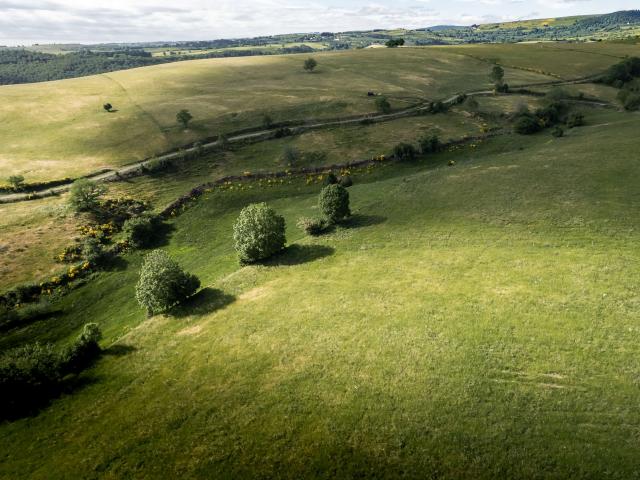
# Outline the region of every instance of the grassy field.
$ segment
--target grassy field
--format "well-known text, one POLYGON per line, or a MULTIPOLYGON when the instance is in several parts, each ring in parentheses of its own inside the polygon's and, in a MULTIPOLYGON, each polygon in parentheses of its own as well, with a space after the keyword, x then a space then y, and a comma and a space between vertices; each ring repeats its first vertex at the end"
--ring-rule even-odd
MULTIPOLYGON (((345 126, 310 132, 300 135, 231 149, 184 162, 166 171, 109 184, 109 197, 125 196, 150 201, 158 211, 195 186, 228 175, 238 175, 244 172, 267 172, 283 170, 290 167, 282 158, 285 147, 292 147, 300 152, 300 160, 296 163, 296 167, 325 165, 365 159, 382 154, 389 155, 394 145, 403 141, 416 144, 423 135, 437 133, 443 140, 460 138, 466 135, 479 135, 482 124, 481 120, 467 116, 463 111, 457 109, 447 114, 401 119, 381 124, 345 126)), ((6 253, 0 266, 0 290, 31 281, 48 279, 63 266, 54 263, 54 257, 78 235, 74 227, 85 221, 66 212, 67 195, 57 198, 49 198, 43 201, 17 203, 0 206, 2 213, 0 217, 0 248, 6 253)), ((505 103, 496 99, 496 108, 505 103)))
POLYGON ((108 353, 85 376, 85 386, 57 400, 37 416, 0 426, 0 476, 6 478, 392 478, 633 478, 638 476, 637 447, 640 359, 638 345, 640 199, 637 193, 637 114, 602 111, 589 117, 589 124, 555 140, 546 132, 530 137, 498 137, 477 148, 447 152, 430 161, 356 174, 356 185, 350 189, 354 217, 351 223, 317 239, 305 238, 293 227, 298 216, 314 214, 318 186, 296 181, 277 187, 211 192, 174 221, 175 230, 164 248, 200 277, 206 289, 171 317, 145 318, 132 297, 141 256, 130 254, 120 270, 103 273, 59 302, 62 314, 1 337, 0 349, 31 339, 66 343, 88 318, 101 324, 108 353), (263 266, 238 267, 231 245, 231 225, 241 207, 256 200, 267 200, 287 218, 289 249, 263 266))
POLYGON ((537 45, 498 46, 485 46, 354 50, 346 52, 318 53, 319 69, 312 75, 302 70, 302 55, 199 60, 174 63, 63 81, 2 87, 4 101, 0 107, 1 133, 0 170, 4 175, 22 174, 30 181, 76 176, 97 170, 130 163, 200 139, 243 128, 260 126, 266 112, 276 121, 340 116, 375 112, 373 101, 365 95, 371 90, 388 95, 393 107, 398 108, 426 99, 443 99, 457 92, 490 87, 487 73, 491 59, 498 59, 509 67, 505 78, 511 85, 547 81, 557 77, 574 78, 599 72, 618 60, 617 56, 637 50, 634 45, 609 45, 601 47, 608 53, 604 56, 599 51, 577 52, 537 45), (195 119, 186 132, 175 121, 176 111, 189 108, 195 119), (101 107, 109 101, 118 112, 106 113, 101 107))

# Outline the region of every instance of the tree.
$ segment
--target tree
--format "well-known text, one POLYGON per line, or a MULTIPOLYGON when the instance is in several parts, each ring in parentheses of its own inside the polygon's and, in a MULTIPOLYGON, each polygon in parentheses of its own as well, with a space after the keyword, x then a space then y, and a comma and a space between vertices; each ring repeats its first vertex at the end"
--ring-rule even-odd
POLYGON ((15 188, 13 189, 18 189, 22 187, 25 179, 24 176, 20 175, 13 175, 8 178, 8 182, 15 188))
POLYGON ((425 154, 430 153, 437 153, 440 149, 440 145, 439 136, 435 135, 426 136, 421 139, 419 143, 421 153, 425 154))
POLYGON ((188 124, 193 118, 193 117, 188 110, 184 109, 181 109, 176 115, 176 119, 178 123, 182 125, 185 129, 187 128, 188 124))
POLYGON ((403 39, 390 39, 384 44, 389 48, 395 48, 399 46, 403 46, 405 44, 405 40, 403 39))
POLYGON ((315 59, 310 57, 304 61, 304 70, 308 71, 310 74, 316 68, 318 64, 316 60, 315 59))
POLYGON ((323 188, 319 195, 318 206, 323 215, 332 223, 336 223, 351 215, 349 204, 349 194, 346 188, 339 184, 332 184, 323 188))
POLYGON ((416 159, 417 153, 416 148, 412 144, 404 143, 399 143, 394 147, 393 152, 394 157, 398 160, 403 161, 408 161, 416 159))
POLYGON ((141 306, 145 308, 149 316, 165 311, 188 298, 196 292, 200 285, 199 279, 194 275, 187 273, 165 252, 161 250, 154 250, 145 256, 141 267, 139 280, 136 286, 136 298, 141 306))
POLYGON ((105 103, 103 106, 104 110, 108 112, 111 112, 113 108, 112 104, 108 103, 105 103))
POLYGON ((270 207, 265 203, 249 204, 241 211, 233 227, 233 235, 235 248, 241 263, 250 263, 265 259, 282 250, 286 242, 284 218, 276 213, 274 209, 270 207))
POLYGON ((126 238, 133 247, 138 248, 146 247, 150 245, 154 242, 157 231, 162 222, 159 216, 151 214, 142 214, 126 220, 123 225, 122 229, 126 237, 126 238))
POLYGON ((69 203, 75 211, 79 212, 86 211, 96 211, 98 208, 100 203, 99 199, 106 191, 105 187, 87 179, 77 179, 72 185, 70 191, 69 203))
POLYGON ((283 148, 282 160, 285 165, 292 167, 296 165, 300 159, 301 156, 299 150, 292 146, 288 145, 283 148))
POLYGON ((497 88, 503 84, 504 74, 505 74, 504 70, 501 66, 497 65, 495 65, 492 69, 490 73, 490 78, 494 83, 494 84, 497 88))
POLYGON ((386 97, 380 97, 376 98, 375 103, 377 110, 381 113, 386 114, 390 113, 391 109, 391 106, 389 102, 386 97))

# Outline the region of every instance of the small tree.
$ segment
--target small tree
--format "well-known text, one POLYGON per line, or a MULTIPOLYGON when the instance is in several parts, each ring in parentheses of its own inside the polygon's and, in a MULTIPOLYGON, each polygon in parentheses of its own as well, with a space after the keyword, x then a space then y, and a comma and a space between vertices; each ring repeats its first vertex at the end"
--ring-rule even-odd
POLYGON ((165 251, 155 250, 145 256, 141 267, 139 280, 136 286, 136 298, 141 306, 145 308, 149 316, 165 311, 188 298, 196 292, 200 285, 199 279, 194 275, 185 272, 165 251))
POLYGON ((186 129, 189 123, 193 118, 193 117, 188 110, 184 109, 182 109, 176 114, 176 118, 177 122, 183 126, 186 129))
POLYGON ((441 147, 440 141, 438 136, 434 134, 435 135, 426 136, 421 139, 419 144, 421 153, 425 154, 430 153, 435 153, 439 151, 441 147))
POLYGON ((77 179, 72 185, 70 190, 69 203, 75 211, 79 212, 86 211, 96 211, 100 204, 99 198, 106 192, 106 188, 103 186, 87 179, 77 179))
POLYGON ((375 104, 378 111, 384 114, 388 114, 391 110, 391 106, 389 102, 386 97, 379 97, 375 99, 375 104))
POLYGON ((104 110, 108 112, 111 112, 113 108, 112 104, 108 103, 105 103, 103 106, 104 110))
POLYGON ((274 209, 270 207, 265 203, 250 204, 242 210, 233 227, 233 236, 235 247, 241 263, 250 263, 265 259, 282 250, 286 242, 284 218, 276 213, 274 209))
POLYGON ((10 184, 15 188, 13 189, 18 189, 22 187, 25 179, 24 176, 20 175, 13 175, 8 178, 9 185, 10 184))
POLYGON ((140 248, 149 246, 154 242, 158 229, 162 222, 159 216, 151 214, 143 214, 126 220, 123 225, 123 231, 130 244, 136 248, 140 248))
POLYGON ((292 146, 288 145, 284 147, 282 155, 282 160, 285 165, 292 167, 297 164, 301 157, 299 150, 292 146))
POLYGON ((492 69, 489 75, 490 79, 493 81, 496 88, 497 89, 503 85, 504 75, 505 74, 504 70, 501 66, 497 65, 495 65, 492 69))
POLYGON ((99 265, 104 262, 107 256, 102 244, 97 238, 91 237, 87 237, 83 242, 82 246, 81 251, 82 258, 94 266, 99 265))
POLYGON ((318 64, 316 60, 313 58, 309 58, 304 61, 304 70, 305 70, 310 73, 314 71, 318 64))
POLYGON ((400 143, 395 146, 393 150, 393 154, 398 160, 403 161, 408 161, 416 159, 417 153, 416 148, 412 144, 404 143, 400 143))
POLYGON ((388 48, 395 48, 399 46, 403 46, 405 44, 405 40, 401 38, 402 39, 392 39, 388 40, 385 44, 388 48))
POLYGON ((349 194, 346 188, 339 184, 332 184, 323 188, 319 196, 318 205, 321 212, 331 223, 336 223, 351 215, 349 204, 349 194))

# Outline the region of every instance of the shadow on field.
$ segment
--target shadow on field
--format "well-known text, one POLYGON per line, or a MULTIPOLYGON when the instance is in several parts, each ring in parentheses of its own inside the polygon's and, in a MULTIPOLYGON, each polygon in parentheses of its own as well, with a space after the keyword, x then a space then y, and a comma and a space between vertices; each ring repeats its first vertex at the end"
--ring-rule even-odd
POLYGON ((268 266, 289 266, 298 265, 310 262, 333 255, 335 251, 334 248, 324 245, 303 245, 293 244, 284 249, 281 253, 263 262, 263 265, 268 266))
POLYGON ((354 214, 343 222, 341 226, 345 228, 359 228, 381 224, 385 222, 387 218, 382 216, 376 215, 372 215, 354 214))
POLYGON ((149 244, 148 249, 153 249, 168 245, 170 239, 173 232, 176 230, 175 225, 168 223, 162 222, 157 228, 153 241, 149 244))
POLYGON ((115 344, 117 345, 112 345, 108 348, 101 351, 105 355, 119 357, 124 356, 133 352, 137 350, 134 346, 122 344, 115 344))
POLYGON ((171 309, 170 314, 176 318, 180 318, 192 315, 201 315, 210 313, 223 308, 235 301, 235 296, 227 294, 220 290, 208 287, 203 289, 193 296, 189 298, 186 302, 171 309))
POLYGON ((112 272, 119 271, 123 271, 127 268, 128 264, 127 260, 122 257, 118 255, 114 255, 107 259, 102 266, 104 270, 112 272))

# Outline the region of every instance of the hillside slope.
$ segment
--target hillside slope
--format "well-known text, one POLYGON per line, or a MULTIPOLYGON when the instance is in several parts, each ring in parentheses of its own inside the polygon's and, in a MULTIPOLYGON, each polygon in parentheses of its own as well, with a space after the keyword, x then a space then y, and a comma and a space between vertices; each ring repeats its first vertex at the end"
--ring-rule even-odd
POLYGON ((106 333, 107 355, 86 375, 84 387, 56 401, 37 416, 0 426, 1 476, 7 478, 268 478, 351 478, 355 476, 443 478, 632 478, 637 472, 638 411, 640 274, 637 133, 638 115, 605 111, 589 116, 589 124, 557 140, 545 133, 528 137, 505 136, 424 162, 359 173, 350 192, 355 217, 350 224, 320 238, 305 238, 293 227, 298 216, 315 214, 318 185, 307 185, 303 178, 276 188, 258 187, 211 192, 174 221, 175 231, 165 249, 203 280, 206 290, 172 317, 144 318, 133 297, 140 255, 129 255, 123 270, 108 272, 63 299, 61 315, 1 338, 2 348, 27 339, 66 342, 86 320, 98 321, 106 333), (231 243, 231 225, 241 207, 257 200, 267 200, 286 217, 290 247, 284 254, 263 266, 238 267, 231 243))

